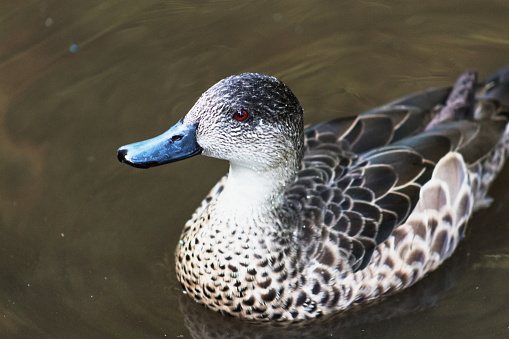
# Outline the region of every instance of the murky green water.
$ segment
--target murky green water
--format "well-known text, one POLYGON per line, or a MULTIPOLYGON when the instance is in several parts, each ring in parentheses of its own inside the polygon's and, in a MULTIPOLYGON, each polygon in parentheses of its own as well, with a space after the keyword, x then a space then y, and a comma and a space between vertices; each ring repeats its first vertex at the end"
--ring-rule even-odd
POLYGON ((496 203, 473 218, 470 233, 455 256, 440 270, 406 292, 355 314, 284 328, 253 326, 208 312, 183 297, 173 271, 173 254, 182 226, 208 190, 227 169, 226 163, 203 157, 143 171, 119 164, 116 158, 116 147, 159 134, 185 114, 203 90, 227 75, 248 71, 267 73, 281 78, 292 88, 304 106, 308 123, 360 112, 416 90, 449 84, 465 69, 476 68, 484 75, 509 64, 509 3, 505 1, 319 1, 90 1, 0 1, 0 337, 170 337, 243 336, 259 337, 426 338, 498 338, 509 335, 509 194, 509 172, 507 168, 491 190, 496 203))

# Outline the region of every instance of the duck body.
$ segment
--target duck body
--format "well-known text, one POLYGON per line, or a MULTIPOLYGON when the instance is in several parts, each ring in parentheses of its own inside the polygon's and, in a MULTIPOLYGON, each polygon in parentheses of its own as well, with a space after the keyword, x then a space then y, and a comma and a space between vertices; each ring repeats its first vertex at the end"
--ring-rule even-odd
POLYGON ((473 211, 488 204, 486 193, 490 184, 500 170, 507 156, 509 139, 506 129, 509 103, 509 69, 505 69, 479 84, 473 71, 463 74, 452 89, 437 89, 415 94, 357 116, 332 120, 304 129, 302 108, 294 95, 281 81, 265 75, 246 73, 224 79, 206 91, 189 112, 179 123, 159 137, 119 148, 118 156, 121 161, 136 167, 149 167, 183 159, 199 153, 230 161, 230 172, 219 181, 186 224, 176 251, 176 270, 178 278, 187 293, 198 302, 227 315, 256 320, 297 320, 318 317, 387 295, 412 285, 450 256, 465 233, 466 224, 473 211))

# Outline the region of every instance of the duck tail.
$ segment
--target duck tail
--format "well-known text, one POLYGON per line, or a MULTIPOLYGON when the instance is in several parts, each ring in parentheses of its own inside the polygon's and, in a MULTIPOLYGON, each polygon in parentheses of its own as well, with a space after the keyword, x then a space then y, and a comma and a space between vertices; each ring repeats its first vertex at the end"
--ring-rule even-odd
POLYGON ((432 119, 427 125, 425 129, 428 130, 445 121, 466 119, 471 120, 496 119, 509 119, 509 67, 500 70, 487 78, 484 82, 478 83, 478 77, 476 72, 472 70, 464 73, 460 76, 451 90, 444 104, 436 106, 433 110, 432 115, 432 119))
POLYGON ((472 184, 473 192, 476 192, 474 210, 488 206, 493 200, 486 195, 489 187, 498 174, 501 170, 509 154, 509 67, 506 67, 487 78, 485 82, 477 94, 477 100, 473 119, 479 121, 481 126, 498 126, 498 128, 494 128, 487 129, 487 133, 479 133, 478 138, 487 139, 491 138, 499 140, 489 153, 469 165, 469 169, 472 174, 472 184), (490 137, 488 133, 493 133, 490 137))
POLYGON ((477 73, 471 70, 464 73, 460 76, 453 87, 444 104, 436 106, 433 110, 432 114, 433 118, 427 125, 425 129, 428 130, 445 121, 455 120, 472 119, 474 115, 475 95, 477 79, 477 73))
POLYGON ((509 66, 500 70, 487 78, 478 95, 478 103, 473 117, 477 120, 488 119, 502 119, 509 120, 509 66))

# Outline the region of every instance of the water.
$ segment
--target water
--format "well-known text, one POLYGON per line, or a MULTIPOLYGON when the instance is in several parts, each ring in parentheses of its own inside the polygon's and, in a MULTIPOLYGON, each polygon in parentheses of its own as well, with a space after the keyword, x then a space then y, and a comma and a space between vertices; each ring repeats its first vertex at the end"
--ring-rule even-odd
POLYGON ((253 70, 280 77, 292 88, 305 108, 307 123, 358 113, 410 92, 433 86, 449 85, 465 69, 476 68, 483 75, 509 64, 509 4, 505 1, 476 2, 454 1, 407 2, 403 1, 257 1, 93 1, 50 1, 0 2, 0 296, 0 333, 2 337, 168 337, 241 336, 246 333, 253 337, 431 338, 498 337, 509 335, 509 288, 509 224, 507 217, 509 173, 506 169, 490 191, 496 202, 473 218, 469 234, 456 255, 440 270, 409 290, 382 303, 347 316, 283 328, 252 326, 208 312, 182 295, 174 274, 173 254, 182 226, 208 190, 227 169, 226 163, 203 156, 142 172, 117 162, 115 152, 119 146, 159 134, 185 114, 203 90, 227 75, 253 70))

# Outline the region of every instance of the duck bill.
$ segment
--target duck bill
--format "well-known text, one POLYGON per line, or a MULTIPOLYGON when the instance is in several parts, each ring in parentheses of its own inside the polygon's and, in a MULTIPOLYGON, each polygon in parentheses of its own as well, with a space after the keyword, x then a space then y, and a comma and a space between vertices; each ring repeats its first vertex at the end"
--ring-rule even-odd
POLYGON ((148 168, 185 159, 202 153, 202 149, 198 144, 196 138, 196 130, 199 123, 189 124, 183 123, 182 118, 178 123, 162 134, 151 139, 127 145, 118 149, 117 154, 119 161, 138 168, 148 168))

